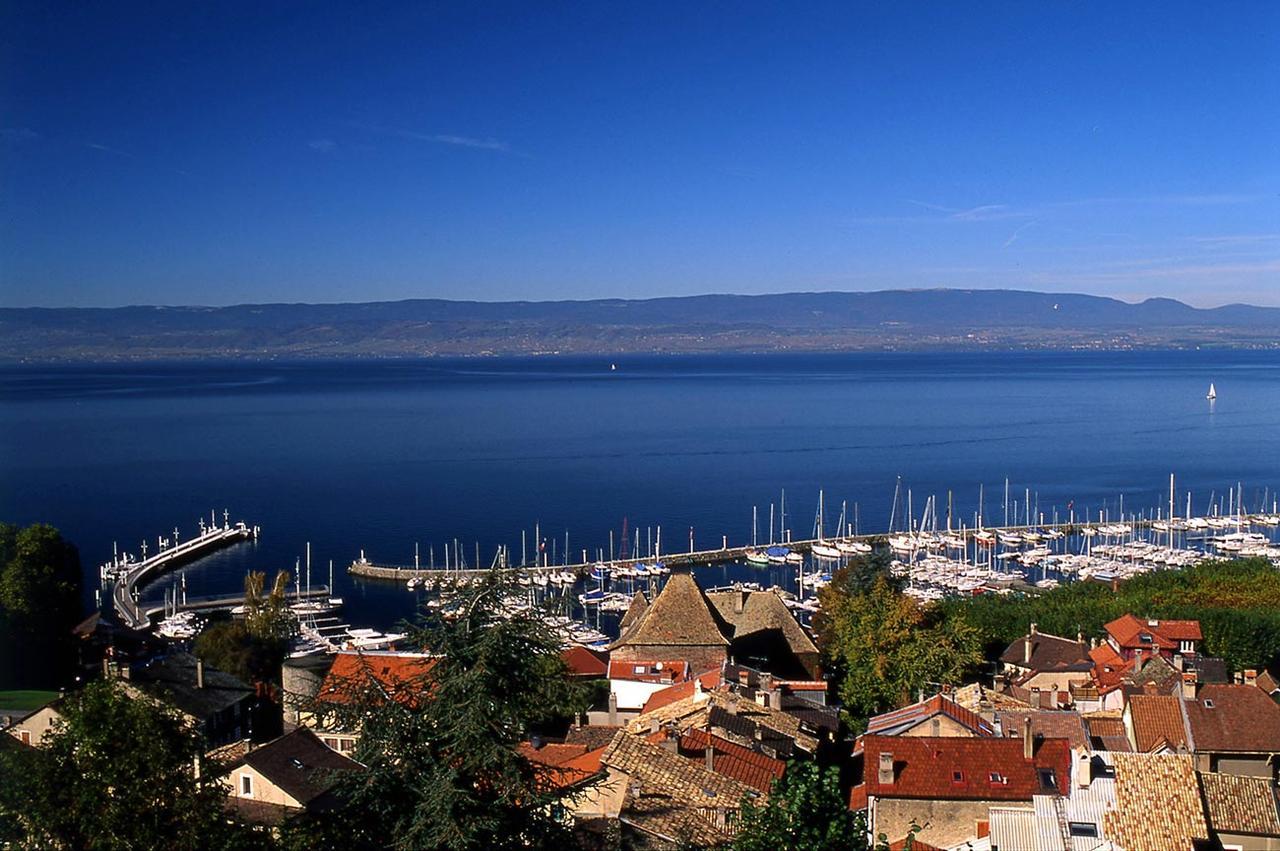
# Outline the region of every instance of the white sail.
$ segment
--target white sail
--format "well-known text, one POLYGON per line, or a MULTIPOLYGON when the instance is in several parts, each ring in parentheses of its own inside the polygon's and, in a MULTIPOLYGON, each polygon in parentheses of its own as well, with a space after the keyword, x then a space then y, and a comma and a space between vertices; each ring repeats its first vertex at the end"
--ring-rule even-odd
POLYGON ((1217 398, 1216 389, 1213 383, 1211 383, 1207 394, 1206 398, 1212 400, 1217 398))

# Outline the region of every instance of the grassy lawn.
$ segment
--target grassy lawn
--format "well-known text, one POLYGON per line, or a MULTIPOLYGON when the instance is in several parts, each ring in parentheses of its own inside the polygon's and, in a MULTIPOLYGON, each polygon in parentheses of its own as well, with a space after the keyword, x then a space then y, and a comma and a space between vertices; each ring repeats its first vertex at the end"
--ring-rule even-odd
POLYGON ((38 708, 59 696, 57 692, 33 690, 15 690, 13 691, 0 691, 0 710, 25 710, 38 708))

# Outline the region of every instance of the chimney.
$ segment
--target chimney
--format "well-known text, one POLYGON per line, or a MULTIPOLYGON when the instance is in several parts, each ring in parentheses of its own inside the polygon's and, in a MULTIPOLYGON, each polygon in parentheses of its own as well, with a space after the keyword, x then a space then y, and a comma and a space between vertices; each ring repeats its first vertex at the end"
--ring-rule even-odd
POLYGON ((130 680, 131 678, 132 669, 130 664, 124 663, 126 664, 117 664, 117 670, 120 678, 126 680, 130 680))
POLYGON ((700 698, 703 694, 704 689, 703 688, 700 677, 694 677, 693 693, 695 698, 700 698))
POLYGON ((1033 647, 1032 638, 1031 636, 1034 635, 1035 629, 1034 623, 1032 626, 1032 632, 1024 640, 1024 666, 1029 666, 1031 661, 1033 647))
POLYGON ((1136 672, 1140 670, 1142 666, 1143 656, 1143 648, 1137 648, 1134 652, 1134 665, 1133 670, 1136 672))
POLYGON ((582 721, 581 712, 575 712, 574 722, 573 725, 573 729, 577 730, 581 729, 582 725, 582 721))
POLYGON ((734 610, 735 614, 742 614, 744 606, 744 602, 747 592, 743 591, 734 591, 734 610))
POLYGON ((204 689, 204 664, 202 659, 197 658, 196 663, 196 687, 200 689, 204 689))
POLYGON ((1078 630, 1077 637, 1077 643, 1083 644, 1084 642, 1083 632, 1078 630))
POLYGON ((1077 755, 1076 770, 1076 783, 1079 788, 1086 789, 1090 785, 1092 778, 1092 763, 1090 754, 1086 751, 1081 750, 1077 755))
POLYGON ((710 736, 708 734, 707 745, 704 752, 706 770, 710 772, 714 770, 714 750, 710 736))
POLYGON ((757 690, 755 694, 755 701, 759 706, 767 708, 769 707, 769 693, 762 690, 757 690))
POLYGON ((661 730, 661 722, 655 718, 650 720, 650 734, 658 734, 661 730))
POLYGON ((1038 626, 1036 622, 1030 623, 1029 632, 1030 635, 1035 635, 1038 631, 1038 626))
POLYGON ((1245 685, 1256 686, 1257 682, 1258 673, 1256 669, 1245 669, 1243 673, 1243 680, 1245 685))
POLYGON ((111 661, 109 657, 104 657, 102 663, 103 679, 110 679, 112 674, 111 665, 111 661))
POLYGON ((617 696, 615 692, 611 691, 608 700, 608 724, 611 726, 618 726, 617 701, 617 696))
POLYGON ((1032 733, 1032 722, 1030 714, 1023 719, 1023 747, 1024 759, 1028 760, 1032 760, 1034 756, 1034 743, 1032 733))
POLYGON ((1195 700, 1198 687, 1198 677, 1195 671, 1182 673, 1182 687, 1181 689, 1182 697, 1187 700, 1195 700))
POLYGON ((1184 671, 1185 665, 1184 657, 1178 653, 1173 654, 1173 666, 1178 672, 1184 671))
POLYGON ((753 729, 753 737, 754 741, 759 742, 763 742, 763 727, 757 723, 753 729))
POLYGON ((740 669, 738 672, 738 679, 741 686, 749 686, 750 682, 750 672, 745 669, 740 669))
POLYGON ((1090 637, 1090 649, 1097 649, 1097 637, 1090 637))
POLYGON ((878 757, 878 775, 877 780, 880 785, 893 785, 895 778, 894 766, 892 753, 888 752, 881 752, 878 757))

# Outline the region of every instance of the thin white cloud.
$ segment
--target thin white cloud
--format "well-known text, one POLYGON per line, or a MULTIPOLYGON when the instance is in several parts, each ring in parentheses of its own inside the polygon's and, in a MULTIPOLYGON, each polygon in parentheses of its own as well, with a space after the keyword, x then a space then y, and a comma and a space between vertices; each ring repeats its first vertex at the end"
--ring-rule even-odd
POLYGON ((10 144, 23 144, 33 142, 42 138, 40 134, 33 130, 27 127, 11 127, 7 128, 0 128, 0 141, 10 144))
POLYGON ((91 142, 85 142, 85 147, 95 150, 113 154, 118 156, 129 157, 133 157, 133 155, 125 151, 114 148, 103 144, 91 142))
POLYGON ((325 154, 332 153, 337 150, 338 145, 334 140, 326 138, 311 139, 307 143, 307 147, 314 151, 325 154))
POLYGON ((1019 226, 1003 244, 1002 248, 1006 249, 1012 246, 1019 238, 1022 233, 1028 228, 1038 223, 1039 219, 1033 219, 1019 226))
POLYGON ((412 140, 507 154, 516 153, 508 143, 491 137, 474 137, 454 134, 436 133, 425 133, 398 128, 366 125, 358 125, 372 132, 412 140))

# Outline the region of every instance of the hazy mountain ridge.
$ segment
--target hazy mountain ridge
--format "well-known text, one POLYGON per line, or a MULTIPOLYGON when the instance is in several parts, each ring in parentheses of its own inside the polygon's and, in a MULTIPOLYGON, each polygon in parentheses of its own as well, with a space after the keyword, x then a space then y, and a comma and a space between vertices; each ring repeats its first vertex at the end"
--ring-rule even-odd
POLYGON ((0 358, 9 361, 105 360, 216 357, 372 357, 565 353, 862 350, 990 347, 1017 348, 1100 348, 1217 346, 1274 347, 1280 337, 1280 308, 1232 305, 1203 310, 1166 297, 1133 304, 1101 296, 1002 290, 933 289, 752 295, 708 295, 632 300, 481 302, 431 299, 343 304, 260 304, 220 307, 0 308, 0 358))

